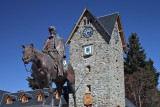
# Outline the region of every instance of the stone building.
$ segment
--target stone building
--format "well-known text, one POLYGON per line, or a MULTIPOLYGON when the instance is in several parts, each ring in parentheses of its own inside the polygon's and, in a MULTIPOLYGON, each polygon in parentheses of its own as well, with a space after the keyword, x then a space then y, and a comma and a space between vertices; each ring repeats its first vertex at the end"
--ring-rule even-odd
MULTIPOLYGON (((79 19, 72 31, 66 43, 69 44, 70 50, 70 62, 74 68, 76 77, 75 84, 77 102, 77 106, 80 107, 125 107, 125 99, 124 76, 123 53, 123 51, 127 50, 122 27, 119 13, 115 13, 100 17, 96 17, 87 9, 85 9, 79 19)), ((73 100, 71 94, 69 97, 69 107, 73 107, 73 100)))

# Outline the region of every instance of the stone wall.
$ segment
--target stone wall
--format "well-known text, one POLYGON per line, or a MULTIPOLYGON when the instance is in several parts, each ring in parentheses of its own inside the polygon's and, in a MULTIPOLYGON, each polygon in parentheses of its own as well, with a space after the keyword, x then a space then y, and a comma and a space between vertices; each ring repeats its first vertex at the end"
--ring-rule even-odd
MULTIPOLYGON (((83 99, 86 92, 87 85, 91 85, 91 93, 93 97, 93 107, 116 107, 116 105, 120 105, 120 107, 125 107, 124 90, 124 78, 123 59, 123 55, 122 44, 119 36, 119 40, 116 44, 114 35, 111 36, 110 40, 106 40, 105 33, 101 28, 96 28, 97 22, 93 20, 91 24, 85 25, 84 24, 83 20, 91 19, 92 17, 85 15, 88 17, 83 17, 82 21, 80 23, 79 27, 71 40, 70 45, 70 61, 75 71, 76 80, 75 81, 75 88, 79 87, 76 93, 77 99, 77 106, 80 107, 84 107, 84 103, 83 99), (92 36, 88 38, 83 37, 82 33, 85 26, 90 26, 92 27, 94 31, 92 36), (91 45, 92 47, 93 52, 91 56, 84 56, 84 46, 86 46, 87 45, 91 45), (87 66, 90 66, 90 72, 87 72, 86 69, 87 66), (105 42, 109 41, 109 43, 105 42)), ((69 104, 70 107, 73 107, 73 102, 71 94, 69 104)), ((117 27, 117 25, 115 25, 115 30, 117 27)))
POLYGON ((118 24, 116 23, 114 28, 113 31, 110 43, 111 43, 111 49, 112 47, 111 51, 112 50, 110 53, 111 55, 110 59, 111 57, 111 64, 110 62, 111 70, 113 72, 110 72, 111 80, 111 91, 110 95, 111 103, 111 107, 115 106, 116 105, 120 105, 120 107, 125 107, 125 96, 124 79, 124 69, 123 56, 123 52, 121 40, 120 35, 118 35, 118 41, 117 43, 115 38, 117 38, 115 34, 115 30, 118 30, 118 24))

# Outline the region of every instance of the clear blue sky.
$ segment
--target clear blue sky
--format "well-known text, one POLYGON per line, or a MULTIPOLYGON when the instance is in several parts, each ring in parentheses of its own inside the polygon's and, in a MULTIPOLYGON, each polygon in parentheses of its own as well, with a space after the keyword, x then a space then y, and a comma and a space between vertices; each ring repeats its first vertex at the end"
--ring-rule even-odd
MULTIPOLYGON (((159 22, 160 16, 160 1, 156 0, 124 0, 126 1, 120 0, 0 0, 0 61, 0 89, 12 92, 15 92, 19 90, 32 90, 28 86, 26 79, 31 73, 26 72, 23 64, 21 59, 22 57, 22 52, 21 46, 22 44, 29 45, 30 43, 34 43, 35 47, 41 51, 45 40, 49 35, 48 30, 49 25, 53 25, 57 28, 57 33, 63 37, 66 41, 74 26, 81 14, 85 7, 87 8, 97 17, 109 14, 116 12, 120 12, 125 37, 128 42, 129 35, 133 32, 137 32, 141 43, 147 54, 147 58, 153 58, 155 68, 160 72, 160 41, 159 43, 160 37, 159 33, 160 31, 160 20, 159 22)), ((68 52, 68 46, 67 49, 67 57, 69 57, 68 52)), ((27 65, 28 69, 31 68, 27 65)))

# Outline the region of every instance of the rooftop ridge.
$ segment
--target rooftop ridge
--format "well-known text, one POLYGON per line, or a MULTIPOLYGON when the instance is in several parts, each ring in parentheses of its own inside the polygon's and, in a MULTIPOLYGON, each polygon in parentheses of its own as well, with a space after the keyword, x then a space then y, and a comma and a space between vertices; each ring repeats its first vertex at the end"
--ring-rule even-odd
POLYGON ((119 14, 119 12, 115 12, 110 14, 109 14, 97 17, 97 19, 108 16, 116 14, 120 15, 119 14))

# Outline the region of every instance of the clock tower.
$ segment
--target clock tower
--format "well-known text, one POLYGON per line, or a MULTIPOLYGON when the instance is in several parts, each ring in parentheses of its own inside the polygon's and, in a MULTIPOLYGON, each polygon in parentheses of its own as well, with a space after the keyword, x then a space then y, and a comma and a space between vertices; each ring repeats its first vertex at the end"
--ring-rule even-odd
MULTIPOLYGON (((66 43, 70 45, 70 62, 72 65, 75 72, 75 79, 76 99, 78 107, 125 107, 125 100, 124 77, 123 55, 123 51, 127 51, 126 45, 125 41, 119 13, 115 13, 97 18, 87 9, 85 9, 79 19, 69 37, 66 43)), ((69 97, 69 107, 73 107, 73 100, 71 94, 69 97)))

